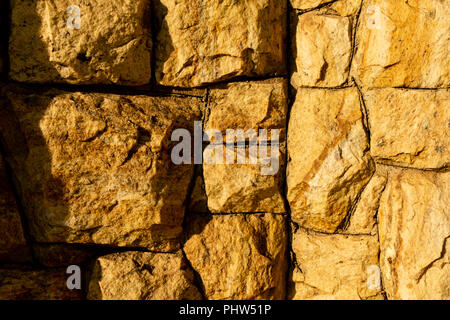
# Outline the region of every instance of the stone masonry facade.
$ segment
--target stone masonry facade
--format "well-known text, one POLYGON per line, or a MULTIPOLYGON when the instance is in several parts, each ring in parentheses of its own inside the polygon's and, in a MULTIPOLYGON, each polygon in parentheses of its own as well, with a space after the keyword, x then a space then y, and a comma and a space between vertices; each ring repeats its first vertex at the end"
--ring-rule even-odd
MULTIPOLYGON (((450 299, 450 3, 446 0, 11 0, 0 3, 0 299, 188 300, 321 299, 450 299), (203 162, 174 163, 172 155, 177 144, 172 134, 179 129, 195 138, 196 123, 230 137, 230 129, 279 132, 278 140, 268 146, 278 152, 279 162, 275 174, 261 175, 264 164, 260 162, 227 163, 206 162, 207 143, 200 141, 203 162), (80 276, 80 286, 69 287, 70 265, 80 276)), ((235 143, 250 153, 251 143, 237 136, 235 143)))

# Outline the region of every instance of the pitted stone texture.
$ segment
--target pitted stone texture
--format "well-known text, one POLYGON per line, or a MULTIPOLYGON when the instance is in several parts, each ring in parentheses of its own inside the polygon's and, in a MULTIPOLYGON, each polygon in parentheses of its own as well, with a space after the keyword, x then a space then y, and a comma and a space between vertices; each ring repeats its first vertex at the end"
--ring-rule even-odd
MULTIPOLYGON (((210 93, 209 114, 206 121, 205 130, 212 129, 220 131, 224 137, 225 142, 226 132, 229 128, 233 130, 242 129, 244 133, 248 130, 254 130, 257 134, 259 129, 278 129, 280 132, 280 140, 284 140, 286 127, 288 103, 287 80, 279 78, 262 81, 239 82, 221 85, 213 87, 210 93)), ((243 142, 245 139, 235 139, 239 142, 243 142)))
POLYGON ((0 262, 29 262, 31 259, 30 251, 24 236, 21 219, 14 193, 8 180, 5 164, 2 156, 0 154, 0 228, 1 232, 0 241, 0 262))
POLYGON ((382 299, 380 283, 381 278, 371 280, 369 276, 378 276, 370 272, 371 268, 377 268, 378 262, 379 246, 377 236, 357 235, 329 235, 310 232, 300 228, 293 233, 292 249, 295 254, 295 268, 292 273, 292 279, 289 295, 289 299, 300 300, 325 300, 334 299, 357 300, 382 299))
POLYGON ((324 14, 320 12, 313 11, 298 16, 294 15, 292 18, 291 60, 291 83, 295 88, 304 87, 339 87, 347 82, 350 66, 350 61, 352 53, 352 21, 349 17, 324 14))
POLYGON ((450 162, 450 91, 446 89, 436 90, 410 90, 385 88, 370 90, 363 94, 368 111, 371 136, 371 153, 375 160, 382 163, 411 167, 421 169, 436 169, 449 167, 450 162))
POLYGON ((59 0, 55 1, 43 0, 12 0, 11 4, 12 8, 12 20, 9 52, 11 60, 10 76, 14 80, 24 82, 64 82, 74 84, 106 84, 141 85, 149 83, 151 75, 151 57, 150 8, 148 0, 125 0, 120 2, 105 0, 59 0), (67 13, 69 6, 79 6, 81 17, 80 28, 68 28, 75 11, 67 13))
POLYGON ((450 83, 450 63, 449 46, 450 42, 448 36, 450 32, 450 7, 447 1, 433 0, 429 1, 415 0, 406 1, 388 0, 370 0, 364 2, 361 13, 359 27, 357 34, 357 50, 352 68, 352 74, 363 87, 398 87, 421 88, 435 88, 448 87, 450 83))
POLYGON ((13 170, 20 185, 20 189, 32 234, 35 240, 42 243, 57 242, 143 247, 158 251, 173 251, 179 247, 178 237, 181 232, 185 208, 184 203, 193 174, 193 165, 173 165, 170 155, 174 143, 169 140, 174 129, 184 128, 192 132, 194 120, 200 119, 201 99, 182 97, 159 97, 72 93, 57 91, 38 94, 11 89, 6 92, 8 103, 0 118, 0 127, 13 170))
POLYGON ((383 283, 388 299, 446 300, 450 299, 450 211, 450 173, 423 172, 409 169, 392 169, 389 173, 388 182, 380 203, 379 214, 379 227, 381 251, 380 262, 383 278, 383 283))
POLYGON ((369 153, 369 146, 367 136, 363 124, 363 118, 360 108, 360 99, 356 87, 337 90, 311 89, 299 89, 292 109, 289 126, 288 139, 288 151, 287 180, 288 192, 287 197, 291 210, 293 220, 306 228, 324 232, 333 233, 337 231, 354 206, 362 190, 370 179, 374 171, 374 165, 369 153))
POLYGON ((95 300, 198 300, 202 298, 200 293, 193 283, 194 281, 194 275, 192 271, 188 266, 185 259, 180 251, 178 252, 169 254, 165 253, 131 252, 117 253, 104 256, 99 258, 95 263, 92 273, 89 285, 88 299, 95 300))
POLYGON ((168 86, 193 87, 215 82, 226 80, 239 76, 265 76, 285 73, 285 58, 286 18, 287 3, 283 0, 249 0, 241 1, 227 0, 223 1, 215 0, 187 1, 162 0, 153 2, 158 26, 156 41, 156 79, 159 84, 168 86))
POLYGON ((34 270, 6 269, 0 269, 0 300, 80 300, 82 297, 82 290, 69 290, 66 285, 68 274, 67 276, 65 267, 60 269, 34 270))
POLYGON ((245 299, 284 299, 287 265, 287 233, 284 216, 278 215, 265 214, 239 215, 211 215, 199 214, 190 216, 187 223, 188 239, 184 247, 184 251, 193 268, 199 275, 204 288, 205 297, 212 300, 245 299))

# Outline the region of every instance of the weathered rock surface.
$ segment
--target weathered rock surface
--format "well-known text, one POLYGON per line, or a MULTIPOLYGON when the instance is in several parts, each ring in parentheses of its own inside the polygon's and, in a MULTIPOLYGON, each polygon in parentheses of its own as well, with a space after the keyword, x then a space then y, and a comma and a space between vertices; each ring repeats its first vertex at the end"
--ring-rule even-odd
MULTIPOLYGON (((205 130, 212 129, 219 130, 225 138, 227 129, 231 129, 235 130, 240 129, 245 132, 248 130, 255 130, 257 134, 259 129, 278 129, 280 132, 280 140, 284 140, 287 118, 288 101, 287 84, 287 80, 280 78, 260 81, 237 82, 215 86, 211 89, 210 94, 209 112, 205 126, 205 130)), ((245 140, 237 138, 238 143, 245 140)))
POLYGON ((142 247, 158 251, 173 251, 179 247, 178 237, 181 232, 184 213, 184 203, 193 174, 193 165, 173 165, 169 153, 174 143, 170 141, 172 132, 180 127, 192 131, 194 120, 200 119, 200 99, 184 97, 159 97, 72 93, 57 91, 38 94, 22 92, 18 89, 6 91, 8 103, 0 118, 0 127, 13 170, 17 178, 34 240, 41 242, 60 242, 142 247))
POLYGON ((376 218, 382 193, 386 185, 387 180, 384 173, 378 173, 379 169, 377 167, 377 171, 363 190, 356 206, 349 219, 348 225, 343 228, 342 233, 351 234, 376 234, 377 230, 377 222, 376 218))
POLYGON ((27 0, 23 1, 13 0, 11 4, 12 8, 12 20, 9 52, 11 60, 10 76, 13 80, 24 82, 65 82, 75 84, 92 84, 97 83, 131 85, 141 85, 149 82, 151 75, 151 63, 150 4, 148 0, 127 0, 118 2, 106 0, 86 1, 88 0, 73 1, 65 0, 49 1, 27 0), (80 21, 76 21, 77 9, 68 9, 75 4, 79 7, 80 21))
POLYGON ((379 226, 381 253, 380 260, 384 285, 388 299, 450 299, 450 211, 450 173, 421 172, 417 170, 410 170, 392 169, 389 174, 388 183, 381 199, 379 211, 379 226))
POLYGON ((205 149, 203 171, 209 211, 217 213, 255 212, 276 213, 282 213, 286 212, 282 195, 286 144, 285 144, 287 109, 287 81, 282 79, 272 79, 266 81, 233 83, 213 88, 210 93, 209 114, 206 121, 205 130, 218 130, 223 136, 223 145, 228 141, 236 142, 236 146, 223 148, 220 164, 214 161, 216 153, 209 153, 210 149, 205 149), (267 130, 267 137, 260 130, 267 130), (275 138, 275 130, 278 130, 278 138, 275 138), (228 130, 235 130, 235 136, 228 130), (267 146, 266 153, 261 146, 267 146), (229 153, 231 161, 226 162, 229 153), (241 129, 241 135, 236 131, 241 129))
POLYGON ((185 259, 180 251, 172 254, 160 253, 138 252, 128 252, 112 254, 101 257, 96 261, 91 277, 89 286, 88 299, 97 300, 197 300, 202 298, 198 290, 193 283, 194 281, 194 275, 192 271, 188 266, 185 259))
POLYGON ((290 0, 291 6, 295 9, 303 10, 307 10, 312 9, 318 7, 323 4, 324 4, 331 1, 329 0, 290 0))
POLYGON ((337 90, 309 89, 299 89, 291 113, 288 136, 288 151, 287 180, 288 192, 287 196, 291 210, 293 220, 306 228, 332 233, 337 231, 351 211, 363 188, 368 182, 374 171, 374 166, 370 156, 367 136, 363 126, 363 118, 360 108, 359 94, 356 88, 349 88, 337 90))
POLYGON ((295 88, 304 87, 339 87, 347 82, 350 67, 350 63, 352 52, 352 29, 351 18, 344 16, 339 16, 335 14, 324 14, 320 12, 313 11, 301 15, 292 17, 291 60, 291 83, 295 88))
POLYGON ((0 269, 0 300, 77 300, 81 299, 82 294, 81 290, 69 290, 66 284, 67 278, 66 269, 29 270, 11 269, 0 269))
POLYGON ((31 260, 30 251, 24 236, 21 219, 18 208, 17 203, 7 176, 6 171, 5 164, 2 156, 0 154, 0 228, 1 232, 0 241, 0 262, 27 262, 31 260))
POLYGON ((249 215, 211 215, 199 214, 188 217, 187 225, 188 239, 184 247, 184 251, 193 268, 199 275, 204 288, 205 297, 212 300, 229 299, 284 299, 287 265, 287 234, 285 219, 282 215, 261 214, 249 215))
POLYGON ((207 163, 209 156, 204 155, 204 160, 203 169, 208 208, 212 213, 253 213, 257 212, 278 213, 285 213, 286 211, 282 194, 283 193, 285 153, 286 145, 284 143, 277 145, 272 145, 268 147, 268 151, 269 157, 273 149, 278 156, 269 159, 267 164, 258 159, 256 164, 251 164, 250 148, 238 147, 223 147, 223 156, 224 160, 222 164, 212 163, 207 163), (235 159, 234 164, 225 164, 227 153, 234 154, 235 159), (246 163, 244 164, 238 164, 237 159, 241 154, 246 163))
POLYGON ((450 22, 448 18, 450 14, 450 7, 446 1, 428 1, 414 0, 408 1, 386 0, 371 0, 365 1, 361 13, 359 27, 357 34, 357 51, 353 61, 352 74, 363 87, 398 87, 429 88, 448 87, 450 83, 450 66, 449 44, 450 22))
POLYGON ((376 89, 367 91, 364 95, 368 112, 371 137, 371 154, 377 161, 390 164, 412 167, 422 169, 432 169, 448 167, 450 163, 450 91, 446 89, 438 90, 415 90, 393 89, 376 89))
POLYGON ((370 285, 371 268, 377 268, 379 249, 377 236, 357 235, 327 235, 304 230, 300 228, 293 233, 292 248, 295 255, 295 268, 292 272, 292 280, 288 298, 297 300, 312 299, 326 300, 333 299, 365 300, 372 299, 382 299, 381 290, 380 283, 380 279, 373 279, 375 286, 370 285))
POLYGON ((192 87, 229 79, 239 76, 260 76, 286 73, 285 58, 286 17, 287 3, 282 0, 253 0, 239 1, 229 0, 223 1, 213 0, 189 1, 162 0, 153 2, 158 26, 156 41, 156 79, 159 84, 163 85, 185 87, 192 87))

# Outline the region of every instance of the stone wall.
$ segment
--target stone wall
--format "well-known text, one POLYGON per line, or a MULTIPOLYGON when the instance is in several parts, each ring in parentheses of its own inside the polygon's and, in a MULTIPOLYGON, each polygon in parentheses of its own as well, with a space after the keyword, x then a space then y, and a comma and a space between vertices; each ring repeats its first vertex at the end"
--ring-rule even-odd
POLYGON ((0 83, 0 299, 450 299, 450 102, 449 7, 447 0, 232 0, 121 0, 12 0, 1 2, 0 83), (228 138, 231 129, 279 132, 279 139, 266 141, 260 135, 253 141, 277 151, 277 170, 272 174, 262 174, 267 162, 251 160, 252 142, 237 136, 232 152, 250 152, 240 164, 223 164, 205 160, 230 149, 217 140, 214 153, 208 154, 208 143, 192 141, 194 150, 181 165, 174 162, 172 156, 177 144, 172 135, 178 129, 194 138, 198 133, 196 123, 206 130, 215 130, 228 138), (81 269, 81 288, 69 289, 66 282, 74 265, 81 269), (203 161, 193 161, 195 150, 203 152, 203 161))

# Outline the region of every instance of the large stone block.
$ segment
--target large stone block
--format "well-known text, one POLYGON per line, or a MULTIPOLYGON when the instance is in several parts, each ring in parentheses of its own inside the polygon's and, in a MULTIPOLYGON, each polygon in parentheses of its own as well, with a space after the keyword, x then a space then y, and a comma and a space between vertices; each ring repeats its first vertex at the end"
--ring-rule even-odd
POLYGON ((14 80, 24 82, 63 82, 75 84, 108 84, 137 85, 148 84, 151 76, 151 65, 150 0, 126 0, 122 1, 96 0, 92 1, 80 0, 12 0, 12 21, 9 51, 11 59, 10 77, 14 80))
POLYGON ((59 242, 141 247, 159 251, 171 251, 179 248, 178 237, 181 232, 185 208, 184 203, 193 175, 193 165, 175 165, 171 160, 171 150, 175 143, 171 141, 171 134, 175 129, 184 128, 192 132, 194 120, 201 119, 201 99, 174 96, 162 97, 72 93, 57 91, 50 91, 38 94, 17 89, 11 89, 6 92, 8 102, 0 111, 0 128, 14 174, 17 178, 32 235, 37 242, 59 242))
POLYGON ((382 299, 381 288, 381 282, 378 264, 379 245, 377 235, 372 236, 364 235, 327 235, 304 230, 300 228, 293 232, 293 239, 292 248, 295 255, 294 258, 295 266, 292 272, 292 279, 289 296, 290 299, 299 300, 312 299, 325 300, 334 299, 338 300, 342 299, 355 300, 382 299))
POLYGON ((75 289, 71 290, 67 288, 67 278, 66 269, 61 269, 36 270, 4 269, 0 269, 0 300, 81 300, 83 291, 75 289))
POLYGON ((194 270, 198 273, 204 288, 205 298, 213 300, 244 299, 284 299, 287 267, 287 242, 288 240, 285 219, 282 215, 262 214, 240 215, 219 215, 197 214, 189 217, 187 223, 187 241, 184 247, 184 251, 194 270))
POLYGON ((0 262, 27 262, 31 261, 31 256, 29 248, 25 239, 20 215, 16 200, 7 176, 4 160, 0 154, 0 228, 1 232, 0 241, 0 262))
POLYGON ((391 169, 388 178, 388 183, 381 199, 379 211, 379 231, 381 251, 380 260, 380 265, 382 269, 383 282, 388 299, 439 300, 446 300, 450 299, 450 196, 450 172, 441 173, 429 172, 407 169, 391 169))
POLYGON ((298 16, 294 13, 291 19, 292 23, 291 54, 291 83, 295 88, 304 87, 337 87, 347 83, 352 53, 352 21, 349 17, 332 14, 324 14, 317 11, 313 11, 298 16))
POLYGON ((368 182, 374 171, 374 165, 369 153, 368 139, 363 124, 363 117, 360 107, 360 98, 356 87, 337 90, 311 89, 299 89, 291 113, 288 136, 288 156, 287 173, 288 199, 292 214, 292 219, 306 228, 332 233, 337 231, 351 212, 363 188, 368 182))
POLYGON ((422 88, 435 88, 448 87, 450 83, 450 69, 449 40, 448 35, 450 31, 450 7, 447 1, 432 0, 428 1, 418 0, 403 1, 391 0, 370 0, 364 2, 361 13, 357 38, 357 50, 353 61, 352 74, 361 85, 367 87, 399 87, 422 88))
POLYGON ((222 134, 224 144, 228 141, 232 143, 236 142, 236 146, 224 148, 219 163, 210 155, 209 150, 205 150, 204 155, 203 171, 209 211, 217 213, 244 213, 251 212, 282 213, 286 212, 282 194, 284 179, 286 121, 287 115, 287 81, 283 79, 272 79, 267 81, 253 82, 240 82, 215 87, 211 90, 208 114, 206 121, 205 130, 216 130, 222 134), (259 130, 267 130, 266 136, 259 130), (277 139, 274 130, 279 130, 277 139), (228 130, 235 130, 235 136, 228 130), (227 162, 227 156, 233 160, 227 162), (237 130, 241 130, 242 135, 238 134, 237 130), (267 147, 266 153, 262 147, 267 147))
POLYGON ((115 253, 98 258, 94 266, 89 284, 88 299, 97 300, 198 300, 203 298, 194 284, 194 275, 192 271, 188 266, 185 259, 180 251, 172 254, 164 253, 134 252, 115 253))
POLYGON ((212 0, 190 1, 160 0, 154 2, 156 18, 158 27, 156 39, 156 79, 159 84, 169 86, 192 87, 214 82, 226 80, 239 76, 262 76, 286 73, 285 61, 286 19, 287 2, 283 0, 252 0, 240 1, 228 0, 224 1, 212 0))
POLYGON ((436 169, 448 167, 450 163, 450 91, 446 89, 438 90, 410 90, 386 88, 370 90, 364 93, 364 98, 367 106, 371 138, 371 153, 376 161, 388 164, 404 166, 422 169, 436 169))

